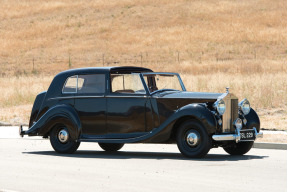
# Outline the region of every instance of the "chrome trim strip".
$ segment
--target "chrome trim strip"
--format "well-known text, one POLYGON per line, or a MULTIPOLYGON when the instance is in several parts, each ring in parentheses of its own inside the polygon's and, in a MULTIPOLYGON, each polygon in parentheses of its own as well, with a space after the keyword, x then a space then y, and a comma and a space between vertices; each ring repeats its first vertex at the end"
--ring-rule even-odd
POLYGON ((100 95, 98 96, 73 96, 59 97, 49 98, 49 100, 60 99, 69 99, 84 98, 99 98, 106 97, 104 95, 100 95))
POLYGON ((79 98, 77 99, 86 98, 104 98, 102 97, 111 98, 148 98, 148 96, 144 95, 146 96, 136 96, 128 95, 130 96, 114 95, 110 95, 106 96, 104 95, 101 95, 97 96, 73 96, 59 97, 49 98, 49 100, 62 99, 75 99, 79 98))
POLYGON ((239 136, 235 134, 229 134, 227 135, 213 135, 212 138, 213 140, 218 141, 227 141, 238 140, 238 138, 237 138, 238 136, 240 140, 240 136, 239 136))
POLYGON ((121 95, 107 95, 106 98, 148 98, 148 96, 144 95, 145 96, 141 96, 135 95, 137 96, 129 95, 123 95, 125 96, 121 95))
POLYGON ((166 72, 142 72, 141 74, 147 75, 160 74, 167 74, 174 75, 178 75, 178 73, 166 72))
POLYGON ((256 138, 263 138, 263 132, 260 132, 258 133, 255 127, 253 128, 255 132, 256 138))
MULTIPOLYGON (((240 140, 240 129, 237 129, 236 132, 236 134, 219 135, 213 135, 212 138, 213 140, 218 141, 236 141, 237 144, 240 140)), ((253 130, 255 131, 255 141, 257 138, 263 138, 263 133, 261 132, 258 133, 255 127, 252 128, 254 129, 244 129, 244 131, 253 130)), ((254 141, 254 140, 244 140, 241 142, 250 141, 254 141)))
MULTIPOLYGON (((201 97, 203 98, 193 97, 176 97, 176 99, 186 99, 201 100, 210 100, 214 98, 201 97)), ((153 95, 152 97, 154 98, 169 99, 170 99, 170 98, 158 96, 153 95)), ((185 92, 183 91, 176 91, 179 92, 185 92)), ((174 92, 176 92, 175 90, 174 92)))

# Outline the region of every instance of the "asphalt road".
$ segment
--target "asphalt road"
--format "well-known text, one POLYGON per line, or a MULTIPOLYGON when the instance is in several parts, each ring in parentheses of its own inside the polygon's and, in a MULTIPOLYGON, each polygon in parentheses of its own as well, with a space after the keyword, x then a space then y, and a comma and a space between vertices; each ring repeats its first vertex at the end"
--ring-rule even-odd
POLYGON ((76 153, 71 155, 64 155, 54 152, 48 140, 38 139, 17 138, 13 139, 0 139, 0 191, 98 191, 193 191, 287 191, 286 185, 287 175, 287 150, 275 150, 253 149, 247 155, 234 157, 228 155, 221 149, 212 149, 205 159, 195 160, 184 158, 179 152, 176 145, 133 144, 125 145, 121 151, 113 153, 108 153, 101 150, 96 143, 82 143, 80 147, 76 153))

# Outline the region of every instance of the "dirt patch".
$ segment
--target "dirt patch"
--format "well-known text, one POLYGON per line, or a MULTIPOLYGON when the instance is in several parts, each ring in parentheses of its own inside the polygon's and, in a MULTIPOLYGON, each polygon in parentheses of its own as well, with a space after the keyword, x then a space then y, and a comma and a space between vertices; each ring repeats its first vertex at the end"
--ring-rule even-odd
POLYGON ((262 142, 277 143, 287 143, 287 136, 282 134, 264 134, 263 138, 260 138, 255 141, 258 142, 262 142))
POLYGON ((259 116, 261 124, 261 128, 266 130, 287 130, 287 107, 282 108, 264 109, 260 109, 256 110, 259 116))

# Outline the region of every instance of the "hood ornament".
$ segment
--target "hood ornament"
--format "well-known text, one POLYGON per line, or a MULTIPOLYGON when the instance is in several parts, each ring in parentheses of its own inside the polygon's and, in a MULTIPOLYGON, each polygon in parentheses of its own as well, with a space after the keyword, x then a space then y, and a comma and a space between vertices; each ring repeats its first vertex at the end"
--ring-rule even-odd
POLYGON ((227 87, 226 88, 226 93, 229 93, 229 89, 231 88, 227 87))

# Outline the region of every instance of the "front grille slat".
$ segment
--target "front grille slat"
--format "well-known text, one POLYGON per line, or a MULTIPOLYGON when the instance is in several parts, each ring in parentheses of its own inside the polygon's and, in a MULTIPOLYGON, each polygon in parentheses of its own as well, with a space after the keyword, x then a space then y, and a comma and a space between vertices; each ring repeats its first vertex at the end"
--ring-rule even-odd
POLYGON ((235 126, 234 128, 233 123, 238 117, 238 99, 231 99, 231 122, 232 122, 231 126, 231 130, 232 132, 235 131, 235 126))
POLYGON ((234 125, 233 127, 233 123, 238 117, 238 98, 233 95, 233 94, 230 93, 223 98, 223 99, 226 105, 226 110, 222 117, 222 131, 223 133, 228 132, 234 132, 235 130, 234 125))

